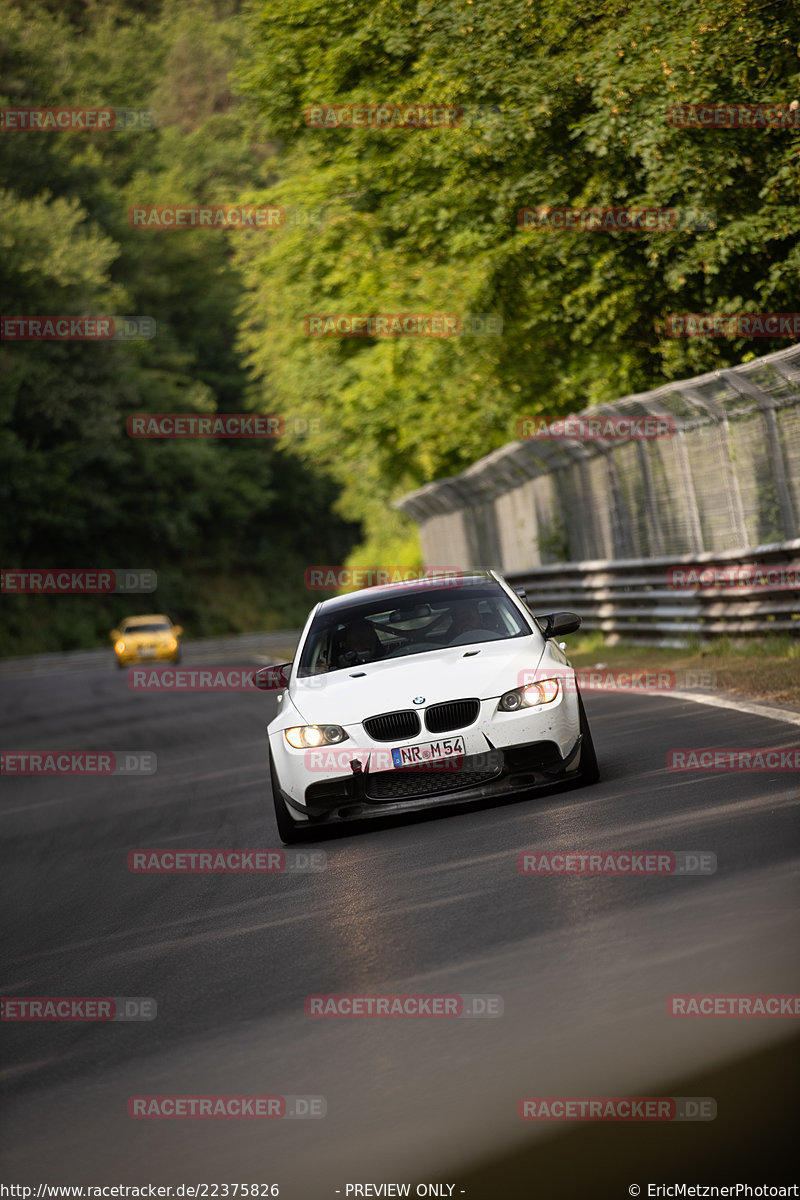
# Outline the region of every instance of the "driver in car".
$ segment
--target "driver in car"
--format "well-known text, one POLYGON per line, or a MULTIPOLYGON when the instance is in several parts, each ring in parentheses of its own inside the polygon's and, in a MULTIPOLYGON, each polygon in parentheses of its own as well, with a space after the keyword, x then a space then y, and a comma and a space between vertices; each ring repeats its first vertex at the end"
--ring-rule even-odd
POLYGON ((477 603, 471 602, 459 608, 454 615, 452 623, 446 634, 451 640, 460 635, 483 627, 483 621, 477 603))
POLYGON ((368 620, 362 618, 350 622, 342 632, 338 660, 340 665, 348 665, 373 661, 383 656, 383 648, 375 628, 368 620))

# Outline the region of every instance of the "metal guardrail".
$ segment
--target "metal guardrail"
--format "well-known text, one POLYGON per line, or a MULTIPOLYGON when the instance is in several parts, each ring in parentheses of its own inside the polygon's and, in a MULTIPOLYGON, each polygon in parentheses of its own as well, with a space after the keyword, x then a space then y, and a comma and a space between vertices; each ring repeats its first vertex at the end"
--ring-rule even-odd
MULTIPOLYGON (((691 637, 763 635, 773 633, 800 635, 800 538, 744 551, 640 559, 602 560, 544 566, 503 574, 512 586, 526 588, 530 608, 538 614, 567 609, 581 616, 583 631, 601 631, 608 643, 633 640, 644 643, 681 646, 691 637), (717 567, 724 571, 733 568, 793 569, 794 588, 767 579, 757 586, 678 588, 669 585, 669 571, 684 569, 697 572, 717 567)), ((185 666, 222 664, 233 661, 267 666, 292 654, 300 633, 297 629, 182 641, 182 659, 185 666)), ((114 668, 114 654, 111 649, 84 650, 0 659, 0 679, 114 668)))
POLYGON ((726 635, 734 637, 786 633, 800 635, 800 539, 739 551, 641 559, 590 561, 538 567, 504 574, 512 586, 526 588, 529 607, 538 614, 567 609, 581 615, 583 631, 601 631, 609 645, 622 640, 665 645, 685 645, 688 639, 726 635), (761 571, 762 581, 743 586, 691 586, 696 575, 699 582, 710 580, 715 570, 732 576, 739 567, 748 579, 749 573, 761 571))

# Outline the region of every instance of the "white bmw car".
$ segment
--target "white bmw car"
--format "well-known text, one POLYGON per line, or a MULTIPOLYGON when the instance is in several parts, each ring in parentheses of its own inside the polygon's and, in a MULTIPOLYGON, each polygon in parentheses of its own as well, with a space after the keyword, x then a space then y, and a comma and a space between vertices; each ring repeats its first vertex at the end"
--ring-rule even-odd
POLYGON ((516 795, 561 782, 595 783, 599 777, 596 755, 573 669, 556 639, 579 629, 580 617, 564 612, 535 617, 520 594, 494 571, 477 571, 454 578, 373 587, 321 602, 311 611, 292 663, 257 672, 262 687, 282 686, 277 715, 267 727, 271 781, 279 834, 286 844, 311 835, 316 828, 344 821, 516 795))

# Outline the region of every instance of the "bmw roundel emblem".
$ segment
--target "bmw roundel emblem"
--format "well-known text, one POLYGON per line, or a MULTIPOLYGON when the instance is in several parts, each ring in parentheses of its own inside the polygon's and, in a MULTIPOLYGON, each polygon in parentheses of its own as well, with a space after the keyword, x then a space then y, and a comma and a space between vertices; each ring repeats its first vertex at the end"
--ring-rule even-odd
POLYGON ((422 696, 417 697, 413 698, 413 704, 418 705, 424 704, 426 698, 422 696))

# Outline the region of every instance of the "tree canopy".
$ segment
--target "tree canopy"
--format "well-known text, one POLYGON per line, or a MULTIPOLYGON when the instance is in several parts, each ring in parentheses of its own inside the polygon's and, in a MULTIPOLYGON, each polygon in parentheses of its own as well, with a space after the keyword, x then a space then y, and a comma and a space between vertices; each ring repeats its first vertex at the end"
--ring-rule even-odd
MULTIPOLYGON (((512 438, 522 415, 556 416, 783 347, 782 338, 673 338, 666 326, 670 313, 792 312, 797 306, 800 259, 800 12, 796 0, 669 0, 592 0, 580 7, 540 0, 356 0, 323 9, 308 0, 119 0, 104 6, 19 0, 7 8, 0 50, 0 106, 71 105, 152 109, 155 126, 126 132, 0 133, 1 294, 3 314, 134 314, 155 319, 157 337, 131 342, 4 342, 0 347, 0 468, 6 513, 2 561, 19 566, 132 564, 160 569, 159 602, 199 633, 288 618, 287 596, 309 562, 408 563, 419 561, 416 530, 391 504, 404 492, 454 472, 512 438), (307 436, 281 438, 281 443, 134 441, 125 435, 125 418, 134 412, 252 412, 315 419, 307 436), (445 337, 308 337, 310 314, 494 314, 503 332, 445 337), (130 206, 189 203, 281 205, 288 216, 281 228, 244 231, 138 229, 127 223, 130 206), (619 231, 519 227, 520 209, 647 207, 679 211, 676 227, 619 231), (306 110, 396 104, 458 109, 461 116, 450 125, 372 127, 316 126, 306 110), (777 127, 693 128, 667 119, 671 105, 777 103, 795 116, 777 127)), ((87 625, 52 622, 52 606, 39 631, 49 646, 95 637, 108 614, 99 607, 87 625)), ((5 598, 6 630, 18 637, 36 603, 5 598)))
POLYGON ((784 347, 785 340, 669 338, 665 318, 675 312, 790 312, 797 308, 800 218, 800 123, 779 128, 691 129, 667 122, 673 104, 800 102, 800 9, 791 2, 649 0, 637 5, 598 0, 577 7, 545 0, 357 0, 322 11, 308 0, 271 0, 247 8, 243 60, 236 70, 237 87, 248 100, 255 127, 280 140, 273 200, 324 207, 325 217, 310 237, 293 230, 242 247, 240 259, 249 301, 242 339, 265 396, 336 419, 304 448, 316 461, 328 463, 344 486, 344 512, 366 520, 369 548, 383 554, 403 536, 404 522, 388 505, 399 493, 460 469, 515 436, 516 420, 526 414, 561 414, 784 347), (302 318, 318 311, 497 313, 503 318, 503 335, 452 339, 308 338, 302 318), (613 232, 518 228, 517 213, 526 206, 642 206, 715 212, 715 228, 613 232), (391 103, 462 106, 464 119, 452 128, 309 127, 303 114, 308 107, 391 103))
MULTIPOLYGON (((156 118, 153 130, 0 133, 0 295, 3 315, 145 314, 155 322, 156 334, 150 341, 4 341, 0 347, 0 486, 4 499, 3 566, 148 566, 158 570, 159 590, 146 604, 174 612, 192 635, 298 622, 308 606, 302 575, 307 562, 344 557, 358 530, 332 513, 337 486, 270 442, 136 441, 126 435, 126 418, 136 412, 239 412, 253 410, 246 367, 237 341, 243 290, 232 241, 258 233, 139 230, 127 223, 130 205, 235 201, 242 190, 264 180, 270 146, 251 143, 227 82, 241 36, 235 16, 199 2, 156 6, 148 13, 126 3, 67 14, 32 3, 8 9, 0 53, 0 106, 91 106, 151 109, 156 118)), ((142 604, 142 598, 104 602, 3 596, 2 645, 6 652, 84 644, 104 637, 127 603, 142 604)))

